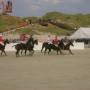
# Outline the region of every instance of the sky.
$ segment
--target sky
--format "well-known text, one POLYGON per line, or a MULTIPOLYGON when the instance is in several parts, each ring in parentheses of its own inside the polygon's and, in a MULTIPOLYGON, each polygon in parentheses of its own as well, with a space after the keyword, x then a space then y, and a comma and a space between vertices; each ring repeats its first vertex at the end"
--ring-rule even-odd
POLYGON ((48 12, 56 11, 70 14, 79 13, 90 13, 90 0, 14 0, 13 3, 13 15, 18 16, 41 16, 48 12))

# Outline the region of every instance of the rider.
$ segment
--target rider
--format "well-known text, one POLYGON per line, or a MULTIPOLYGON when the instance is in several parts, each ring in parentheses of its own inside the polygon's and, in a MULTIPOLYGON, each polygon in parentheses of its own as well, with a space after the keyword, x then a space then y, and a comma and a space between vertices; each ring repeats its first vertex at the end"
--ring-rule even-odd
POLYGON ((53 41, 53 44, 56 46, 58 46, 59 40, 58 42, 58 37, 56 35, 53 41))
POLYGON ((2 35, 0 35, 0 44, 3 45, 4 45, 4 39, 2 35))
POLYGON ((64 39, 63 38, 60 40, 60 44, 62 48, 63 50, 65 45, 64 44, 64 39))
POLYGON ((69 41, 68 37, 66 35, 64 38, 64 44, 66 45, 69 41))
POLYGON ((34 39, 32 34, 31 36, 30 34, 30 37, 27 42, 26 44, 29 45, 33 46, 34 39))
POLYGON ((20 38, 21 43, 24 43, 25 44, 28 38, 26 35, 27 34, 22 34, 21 33, 20 38))
POLYGON ((52 44, 52 40, 50 35, 48 35, 47 42, 48 44, 52 44))

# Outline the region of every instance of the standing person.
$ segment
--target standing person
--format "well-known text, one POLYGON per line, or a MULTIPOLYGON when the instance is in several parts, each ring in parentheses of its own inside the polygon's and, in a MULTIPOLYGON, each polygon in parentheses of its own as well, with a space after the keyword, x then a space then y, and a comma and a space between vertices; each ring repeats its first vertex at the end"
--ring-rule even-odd
POLYGON ((52 40, 50 35, 48 35, 47 42, 48 44, 52 44, 52 40))
POLYGON ((4 45, 4 39, 2 35, 0 35, 0 44, 3 45, 4 45))

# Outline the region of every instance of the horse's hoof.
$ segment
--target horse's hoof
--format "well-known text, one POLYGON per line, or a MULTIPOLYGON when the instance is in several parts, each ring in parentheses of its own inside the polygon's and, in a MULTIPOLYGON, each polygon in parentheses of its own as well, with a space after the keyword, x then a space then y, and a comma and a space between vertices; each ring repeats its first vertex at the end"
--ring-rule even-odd
POLYGON ((71 54, 74 55, 74 53, 71 54))

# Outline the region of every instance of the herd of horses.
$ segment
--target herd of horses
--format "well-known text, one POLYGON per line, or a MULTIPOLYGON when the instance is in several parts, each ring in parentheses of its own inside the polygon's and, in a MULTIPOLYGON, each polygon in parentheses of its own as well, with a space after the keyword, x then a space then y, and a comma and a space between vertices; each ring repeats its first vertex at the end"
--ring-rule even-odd
MULTIPOLYGON (((63 41, 62 43, 59 39, 58 43, 59 42, 57 46, 53 44, 49 44, 46 42, 45 41, 42 45, 41 53, 44 53, 44 56, 47 52, 48 54, 53 50, 54 52, 55 50, 58 55, 60 52, 60 54, 64 54, 63 51, 64 50, 68 50, 70 54, 73 54, 70 48, 70 46, 73 46, 73 41, 71 40, 70 39, 66 45, 65 45, 63 41)), ((17 57, 23 54, 23 52, 26 56, 27 55, 27 51, 29 51, 29 55, 31 55, 31 57, 34 53, 34 45, 38 45, 38 40, 33 40, 32 45, 31 44, 27 45, 27 43, 23 44, 25 43, 19 43, 13 46, 14 48, 15 46, 16 52, 15 53, 16 57, 17 57)), ((1 57, 3 55, 7 56, 6 52, 5 51, 6 44, 9 44, 10 42, 7 38, 5 41, 4 39, 4 44, 2 44, 4 45, 0 44, 0 48, 1 54, 0 53, 1 57)))

